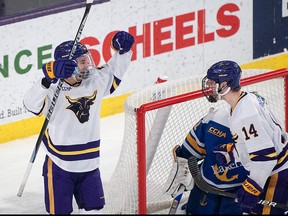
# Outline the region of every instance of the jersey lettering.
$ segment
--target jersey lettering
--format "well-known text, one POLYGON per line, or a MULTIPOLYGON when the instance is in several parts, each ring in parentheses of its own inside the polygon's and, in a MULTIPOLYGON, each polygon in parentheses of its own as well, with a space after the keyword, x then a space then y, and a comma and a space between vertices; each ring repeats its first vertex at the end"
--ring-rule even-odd
POLYGON ((226 137, 226 133, 214 127, 210 127, 208 131, 208 132, 213 134, 219 137, 226 137))

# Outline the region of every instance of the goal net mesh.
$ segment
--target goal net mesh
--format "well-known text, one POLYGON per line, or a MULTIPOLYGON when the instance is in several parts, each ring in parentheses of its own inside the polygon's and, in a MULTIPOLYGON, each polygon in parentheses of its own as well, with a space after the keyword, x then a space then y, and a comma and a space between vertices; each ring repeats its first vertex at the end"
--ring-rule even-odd
MULTIPOLYGON (((173 163, 172 148, 177 144, 181 144, 193 125, 201 119, 206 114, 211 107, 216 108, 229 109, 228 105, 223 101, 219 101, 216 103, 209 103, 205 97, 202 97, 181 102, 176 101, 178 96, 201 89, 203 75, 200 75, 171 81, 147 87, 130 95, 125 102, 125 128, 122 147, 119 159, 114 172, 108 183, 104 188, 106 204, 104 208, 104 213, 117 214, 135 214, 139 213, 138 206, 139 199, 138 188, 139 174, 137 157, 139 153, 137 149, 137 117, 136 113, 139 107, 145 104, 155 101, 161 103, 161 100, 167 98, 174 98, 171 103, 164 107, 146 112, 145 117, 145 129, 146 169, 146 206, 148 214, 159 212, 163 214, 168 213, 167 209, 173 200, 170 196, 165 194, 165 183, 170 172, 173 163)), ((276 78, 270 80, 242 87, 243 90, 256 92, 266 99, 276 114, 283 125, 285 124, 284 101, 284 78, 276 78)), ((242 78, 249 77, 267 72, 272 70, 252 69, 254 70, 243 70, 242 74, 242 78)), ((189 192, 185 192, 182 199, 184 203, 187 200, 189 192)))

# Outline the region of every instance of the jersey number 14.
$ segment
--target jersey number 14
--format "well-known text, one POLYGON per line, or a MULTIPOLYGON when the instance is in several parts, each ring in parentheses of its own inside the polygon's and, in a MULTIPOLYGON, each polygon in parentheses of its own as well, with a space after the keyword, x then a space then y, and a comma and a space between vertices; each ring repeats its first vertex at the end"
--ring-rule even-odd
POLYGON ((258 135, 257 131, 254 126, 253 124, 250 124, 249 130, 245 130, 247 129, 244 127, 242 128, 242 132, 243 131, 245 136, 245 140, 249 140, 251 136, 257 137, 258 135))

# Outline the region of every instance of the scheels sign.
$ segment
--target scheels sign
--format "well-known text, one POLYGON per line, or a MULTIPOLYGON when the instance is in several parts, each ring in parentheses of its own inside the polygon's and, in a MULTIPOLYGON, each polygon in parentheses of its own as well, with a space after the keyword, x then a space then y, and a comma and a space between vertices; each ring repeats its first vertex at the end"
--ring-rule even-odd
MULTIPOLYGON (((236 3, 228 3, 221 6, 217 11, 215 15, 215 19, 218 23, 218 27, 212 31, 208 32, 206 28, 207 24, 207 11, 204 9, 183 14, 174 17, 170 17, 152 22, 142 24, 141 34, 137 30, 137 26, 129 27, 128 31, 135 37, 135 42, 132 48, 133 54, 132 59, 133 61, 141 58, 145 58, 193 46, 200 44, 216 41, 216 38, 227 38, 236 34, 240 27, 240 20, 236 13, 241 10, 236 3), (138 47, 142 48, 142 56, 136 52, 137 48, 138 47)), ((110 47, 111 39, 116 31, 109 32, 101 43, 96 37, 91 36, 83 38, 80 42, 86 45, 91 53, 97 66, 103 59, 106 63, 110 58, 113 52, 110 47), (101 52, 92 48, 98 45, 102 46, 101 52)), ((13 61, 15 72, 21 75, 31 71, 33 64, 28 63, 23 64, 24 57, 26 61, 34 55, 29 49, 19 51, 12 59, 10 55, 4 55, 0 64, 0 72, 3 78, 9 78, 9 66, 13 61)), ((37 70, 41 69, 42 65, 50 60, 53 56, 53 48, 51 44, 37 48, 37 70)))

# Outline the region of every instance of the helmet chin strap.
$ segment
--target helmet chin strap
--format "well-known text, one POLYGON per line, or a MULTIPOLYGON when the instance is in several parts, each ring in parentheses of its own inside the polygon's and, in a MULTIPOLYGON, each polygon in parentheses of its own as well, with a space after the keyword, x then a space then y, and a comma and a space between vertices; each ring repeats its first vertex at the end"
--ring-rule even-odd
POLYGON ((73 73, 75 74, 72 74, 71 78, 76 82, 78 82, 82 80, 81 76, 78 76, 80 75, 73 73))
POLYGON ((226 84, 223 86, 219 89, 218 89, 217 93, 218 91, 218 95, 220 99, 225 95, 231 90, 231 87, 228 87, 228 84, 226 84), (226 87, 226 91, 222 93, 219 92, 221 92, 225 89, 226 87))
MULTIPOLYGON (((230 91, 231 87, 228 87, 225 92, 221 93, 218 93, 218 95, 222 97, 223 96, 225 95, 230 91)), ((221 91, 222 91, 222 90, 221 89, 221 91)))

